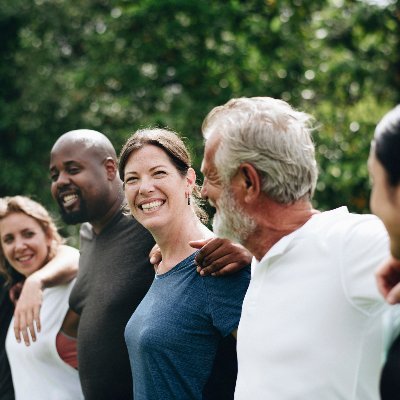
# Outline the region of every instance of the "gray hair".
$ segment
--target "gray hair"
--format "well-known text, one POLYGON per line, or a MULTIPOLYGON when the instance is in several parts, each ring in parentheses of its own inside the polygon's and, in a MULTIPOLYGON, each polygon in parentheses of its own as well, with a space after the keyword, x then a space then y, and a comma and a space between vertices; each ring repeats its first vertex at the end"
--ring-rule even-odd
POLYGON ((315 148, 311 137, 312 125, 312 117, 305 113, 294 110, 289 104, 284 101, 266 97, 232 99, 222 106, 216 107, 206 116, 202 126, 203 136, 207 139, 213 134, 219 135, 220 139, 218 148, 215 154, 215 165, 222 180, 228 184, 241 163, 247 162, 253 165, 261 176, 262 184, 262 191, 279 203, 288 204, 303 198, 311 199, 315 189, 318 173, 315 155, 315 148))

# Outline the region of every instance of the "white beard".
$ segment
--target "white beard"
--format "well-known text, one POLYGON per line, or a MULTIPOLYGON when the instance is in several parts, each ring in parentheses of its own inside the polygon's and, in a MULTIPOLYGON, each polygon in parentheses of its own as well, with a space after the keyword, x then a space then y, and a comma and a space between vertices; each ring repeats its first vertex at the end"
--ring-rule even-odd
POLYGON ((243 244, 251 234, 255 231, 256 227, 255 221, 250 218, 237 204, 233 197, 231 190, 224 190, 218 202, 218 210, 214 216, 213 221, 213 232, 219 237, 227 238, 238 243, 243 244))

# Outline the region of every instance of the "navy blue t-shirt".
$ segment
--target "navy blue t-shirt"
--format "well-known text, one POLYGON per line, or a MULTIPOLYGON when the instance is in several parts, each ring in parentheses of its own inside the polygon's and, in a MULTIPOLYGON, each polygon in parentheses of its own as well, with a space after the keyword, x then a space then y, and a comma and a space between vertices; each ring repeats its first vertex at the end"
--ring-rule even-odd
POLYGON ((202 277, 197 273, 194 263, 195 252, 166 273, 156 276, 148 292, 130 319, 124 332, 132 368, 134 396, 135 400, 147 399, 202 399, 204 387, 211 372, 216 352, 221 338, 228 335, 238 327, 242 304, 250 279, 250 269, 246 268, 233 275, 221 277, 202 277))

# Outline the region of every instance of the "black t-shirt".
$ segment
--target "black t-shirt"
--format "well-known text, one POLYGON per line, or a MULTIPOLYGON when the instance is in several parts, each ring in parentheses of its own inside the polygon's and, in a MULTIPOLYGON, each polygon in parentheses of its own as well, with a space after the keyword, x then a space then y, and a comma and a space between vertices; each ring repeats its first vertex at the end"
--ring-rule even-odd
POLYGON ((90 224, 83 224, 81 228, 81 253, 78 277, 70 297, 70 307, 81 315, 78 331, 78 353, 79 373, 84 394, 86 400, 125 400, 132 399, 132 378, 128 354, 124 339, 124 329, 129 319, 146 293, 154 278, 154 271, 149 262, 149 253, 154 244, 151 234, 132 218, 118 212, 115 216, 99 235, 95 235, 90 224))
POLYGON ((399 377, 400 371, 400 334, 394 342, 391 347, 388 354, 386 362, 382 371, 380 387, 381 399, 384 400, 398 400, 400 396, 400 381, 399 377))
POLYGON ((9 298, 8 289, 4 285, 4 279, 1 275, 0 278, 0 347, 0 400, 14 400, 14 395, 10 367, 8 361, 5 348, 5 342, 9 326, 13 313, 13 306, 9 298))

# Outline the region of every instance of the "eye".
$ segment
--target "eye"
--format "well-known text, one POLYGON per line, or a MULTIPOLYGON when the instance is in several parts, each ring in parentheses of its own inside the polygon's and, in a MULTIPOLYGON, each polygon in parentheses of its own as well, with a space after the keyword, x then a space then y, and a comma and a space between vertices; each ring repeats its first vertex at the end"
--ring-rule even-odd
POLYGON ((166 175, 167 175, 166 171, 162 170, 159 170, 154 172, 154 176, 157 178, 160 178, 166 175))
POLYGON ((24 231, 22 235, 25 238, 33 238, 31 237, 35 236, 35 232, 33 231, 32 231, 28 230, 30 231, 24 231))
POLYGON ((132 176, 125 179, 125 185, 127 185, 127 186, 135 184, 138 180, 138 178, 136 177, 132 176))
POLYGON ((2 238, 2 242, 6 244, 11 244, 13 240, 13 237, 9 235, 6 236, 2 238))
POLYGON ((60 173, 52 172, 51 171, 50 176, 51 181, 55 182, 56 181, 57 181, 59 174, 60 173))
POLYGON ((68 173, 72 175, 78 174, 80 172, 80 168, 76 167, 69 167, 67 170, 68 173))

